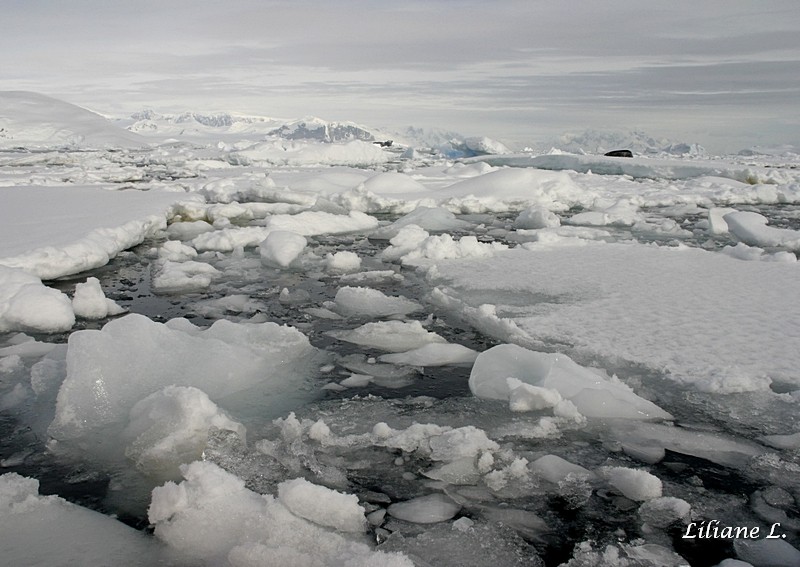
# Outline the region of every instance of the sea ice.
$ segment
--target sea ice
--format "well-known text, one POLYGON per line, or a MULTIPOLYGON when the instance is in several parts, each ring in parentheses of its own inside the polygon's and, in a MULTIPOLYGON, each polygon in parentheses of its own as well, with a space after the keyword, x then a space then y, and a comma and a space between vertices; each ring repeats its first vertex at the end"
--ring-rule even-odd
POLYGON ((386 363, 425 367, 449 365, 468 365, 473 363, 479 354, 475 351, 462 345, 451 343, 444 344, 432 343, 405 352, 381 355, 378 360, 386 363))
POLYGON ((447 341, 438 334, 426 330, 419 321, 387 321, 367 323, 353 330, 336 330, 325 333, 334 338, 367 347, 392 352, 405 352, 432 343, 446 343, 447 341))
POLYGON ((29 331, 49 333, 68 331, 75 324, 75 313, 68 297, 57 290, 44 286, 39 278, 19 269, 9 268, 0 265, 0 332, 17 331, 29 331))
MULTIPOLYGON (((184 244, 178 240, 169 240, 164 242, 158 250, 158 257, 174 262, 181 262, 191 260, 199 255, 196 250, 190 246, 184 244)), ((184 223, 176 223, 180 225, 184 223)))
POLYGON ((168 386, 137 402, 130 410, 127 424, 120 437, 126 444, 125 455, 134 462, 137 469, 151 477, 161 481, 180 478, 179 465, 200 459, 207 442, 209 429, 214 428, 233 431, 244 441, 246 431, 243 425, 230 419, 203 391, 193 387, 168 386))
POLYGON ((796 263, 768 262, 741 262, 721 254, 683 246, 673 247, 574 240, 554 244, 530 243, 489 257, 441 262, 427 276, 436 289, 431 295, 436 303, 500 340, 525 344, 547 343, 569 345, 570 353, 607 360, 610 365, 639 364, 705 392, 727 393, 766 390, 772 381, 789 384, 799 382, 795 369, 800 363, 800 351, 784 348, 789 343, 800 341, 800 295, 791 292, 796 286, 796 263), (477 310, 488 301, 491 297, 497 317, 480 316, 477 310), (475 278, 476 274, 498 274, 498 278, 475 278))
POLYGON ((441 494, 435 493, 390 505, 387 511, 389 515, 402 520, 414 523, 427 524, 436 523, 446 521, 454 517, 460 511, 461 506, 445 495, 441 494))
POLYGON ((574 477, 586 480, 595 478, 595 474, 583 467, 570 462, 553 454, 543 456, 530 463, 529 468, 534 472, 546 480, 557 485, 570 475, 574 477))
POLYGON ((746 244, 761 247, 781 247, 793 251, 800 251, 800 231, 771 227, 767 226, 768 219, 762 215, 754 212, 743 212, 736 211, 727 214, 723 217, 727 224, 729 231, 746 244))
POLYGON ((422 307, 418 302, 402 297, 388 296, 378 290, 370 288, 346 286, 338 289, 333 303, 327 307, 344 317, 383 318, 393 316, 404 316, 422 309, 422 307))
POLYGON ((427 231, 442 231, 465 230, 473 226, 471 223, 456 218, 453 213, 442 207, 428 207, 420 206, 410 213, 407 214, 390 224, 377 230, 370 234, 370 238, 375 239, 383 239, 388 240, 394 238, 402 228, 411 225, 415 225, 427 231))
MULTIPOLYGON (((67 374, 58 394, 55 415, 48 433, 62 443, 85 442, 98 458, 117 459, 121 444, 118 435, 138 416, 129 414, 137 403, 168 386, 192 387, 201 390, 215 403, 234 413, 249 413, 249 399, 269 395, 267 406, 260 402, 257 410, 261 415, 270 408, 282 414, 291 399, 299 397, 298 391, 307 376, 317 368, 316 351, 300 331, 272 323, 235 323, 220 319, 205 331, 180 318, 165 324, 156 323, 140 315, 128 315, 105 324, 102 330, 86 330, 73 333, 68 340, 67 374)), ((190 402, 178 404, 190 415, 203 405, 198 395, 174 398, 190 402)), ((154 409, 171 404, 170 397, 152 399, 154 409)))
POLYGON ((662 483, 660 479, 648 472, 643 470, 616 466, 618 467, 601 467, 598 471, 601 476, 607 480, 609 484, 618 490, 624 496, 635 501, 648 501, 662 496, 662 483))
MULTIPOLYGON (((153 490, 148 519, 155 525, 155 536, 187 560, 242 567, 260 567, 264 565, 322 565, 336 567, 373 564, 388 567, 413 567, 413 563, 403 555, 372 550, 361 540, 354 540, 293 514, 280 500, 268 495, 259 495, 245 488, 243 480, 208 462, 196 462, 181 468, 186 480, 178 484, 170 482, 153 490)), ((310 512, 316 518, 337 518, 339 513, 334 509, 321 507, 310 512)), ((323 501, 337 505, 339 498, 323 501)), ((309 502, 297 503, 304 511, 309 502)), ((346 513, 347 523, 353 519, 346 513)))
POLYGON ((325 234, 338 234, 370 230, 378 227, 378 222, 376 218, 359 211, 352 211, 348 214, 337 214, 321 211, 303 211, 303 212, 291 215, 274 215, 268 218, 265 225, 269 231, 279 230, 290 231, 305 236, 311 236, 325 234))
POLYGON ((504 400, 510 399, 511 392, 507 378, 511 377, 533 386, 555 390, 564 398, 574 403, 580 413, 591 418, 664 419, 671 419, 671 415, 652 403, 638 396, 621 382, 608 380, 596 372, 580 366, 565 355, 534 352, 511 344, 507 344, 494 347, 480 354, 475 361, 469 380, 469 385, 473 394, 479 397, 504 400))
POLYGON ((152 277, 152 286, 155 291, 161 293, 182 293, 202 290, 208 288, 213 280, 220 275, 219 271, 210 264, 191 260, 178 262, 167 260, 159 260, 154 265, 152 277))
POLYGON ((171 564, 167 549, 142 532, 127 526, 118 520, 89 509, 75 505, 57 496, 39 495, 39 481, 12 473, 0 475, 0 545, 3 555, 3 561, 9 565, 46 565, 54 567, 66 567, 76 565, 105 565, 111 556, 115 564, 147 567, 164 563, 171 564))
POLYGON ((366 529, 365 512, 364 508, 359 505, 357 496, 350 494, 344 494, 322 486, 316 485, 302 478, 282 482, 278 487, 278 500, 296 516, 306 519, 321 526, 329 527, 341 532, 363 533, 366 529))
POLYGON ((126 311, 118 305, 112 300, 106 297, 101 288, 99 280, 94 277, 88 277, 85 283, 77 283, 72 301, 72 306, 76 316, 88 319, 100 319, 111 316, 122 314, 126 311))
POLYGON ((290 231, 277 230, 268 234, 266 238, 259 244, 259 250, 262 262, 266 265, 275 267, 286 268, 290 266, 302 253, 306 249, 307 241, 305 237, 290 231))
POLYGON ((522 211, 517 217, 514 222, 514 227, 518 229, 538 229, 559 227, 561 224, 560 218, 554 213, 546 208, 539 206, 533 206, 522 211))
POLYGON ((328 254, 325 259, 325 267, 327 272, 334 274, 351 274, 358 271, 361 267, 361 258, 355 252, 347 251, 340 251, 332 254, 328 254))

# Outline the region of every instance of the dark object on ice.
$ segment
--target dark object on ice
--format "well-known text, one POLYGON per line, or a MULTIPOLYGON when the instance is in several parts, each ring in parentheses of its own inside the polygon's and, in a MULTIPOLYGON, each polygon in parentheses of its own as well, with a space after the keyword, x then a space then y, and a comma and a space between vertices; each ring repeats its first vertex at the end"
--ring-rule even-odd
POLYGON ((629 150, 613 150, 604 154, 605 156, 612 157, 620 157, 633 158, 633 153, 629 150))
POLYGON ((393 140, 388 140, 386 141, 376 141, 372 143, 378 145, 381 147, 391 147, 393 143, 393 140))

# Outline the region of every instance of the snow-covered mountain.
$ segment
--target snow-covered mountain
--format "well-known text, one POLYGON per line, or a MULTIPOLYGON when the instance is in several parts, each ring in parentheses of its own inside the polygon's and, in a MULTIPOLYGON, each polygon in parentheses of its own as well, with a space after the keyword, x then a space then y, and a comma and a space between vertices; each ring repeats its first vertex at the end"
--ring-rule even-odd
POLYGON ((139 147, 175 140, 204 145, 220 143, 233 144, 254 143, 269 140, 305 141, 311 143, 334 143, 354 141, 371 142, 392 142, 393 148, 421 150, 432 155, 453 158, 510 153, 502 143, 487 137, 466 137, 458 133, 435 128, 375 128, 351 122, 329 121, 315 117, 288 119, 220 112, 211 113, 190 111, 174 114, 160 113, 149 108, 123 118, 111 118, 54 98, 31 92, 0 92, 0 147, 80 148, 139 147))
POLYGON ((703 147, 695 143, 678 142, 665 138, 656 138, 642 131, 614 132, 587 130, 578 134, 566 133, 551 141, 548 145, 563 151, 579 154, 602 154, 609 151, 619 149, 627 149, 638 155, 656 155, 660 154, 698 156, 706 155, 706 151, 703 147))
POLYGON ((104 148, 109 147, 140 147, 148 145, 149 141, 135 133, 116 126, 104 117, 84 108, 41 94, 23 91, 0 91, 0 147, 45 147, 49 148, 60 147, 104 148))
POLYGON ((329 122, 316 117, 308 117, 287 123, 269 133, 287 139, 315 140, 325 142, 349 141, 353 140, 376 141, 376 135, 367 128, 351 122, 329 122))

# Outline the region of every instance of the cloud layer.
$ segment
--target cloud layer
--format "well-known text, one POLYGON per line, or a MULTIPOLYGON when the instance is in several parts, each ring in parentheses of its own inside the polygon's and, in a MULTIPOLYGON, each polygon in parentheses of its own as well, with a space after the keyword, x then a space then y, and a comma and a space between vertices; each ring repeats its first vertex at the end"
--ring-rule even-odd
POLYGON ((623 0, 568 2, 502 0, 493 2, 446 0, 394 2, 359 0, 289 2, 247 0, 223 2, 133 0, 126 2, 79 0, 61 3, 30 0, 0 7, 5 28, 0 36, 0 76, 5 89, 35 90, 106 112, 130 112, 146 106, 164 110, 228 110, 286 117, 314 114, 333 119, 348 119, 378 125, 437 125, 472 134, 485 134, 520 145, 568 131, 590 128, 642 129, 731 151, 754 143, 798 143, 800 82, 800 13, 795 0, 751 1, 737 0, 657 3, 623 0))

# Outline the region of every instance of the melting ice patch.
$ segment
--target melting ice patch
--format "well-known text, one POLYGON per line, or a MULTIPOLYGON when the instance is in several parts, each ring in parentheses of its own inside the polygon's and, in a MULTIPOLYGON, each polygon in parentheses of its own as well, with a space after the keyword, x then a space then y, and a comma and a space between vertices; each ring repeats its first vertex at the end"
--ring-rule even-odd
MULTIPOLYGON (((561 396, 575 405, 580 414, 592 418, 661 419, 671 419, 671 415, 652 403, 638 396, 629 388, 619 381, 608 380, 597 373, 580 366, 563 354, 538 353, 511 344, 496 346, 480 354, 476 360, 469 378, 470 389, 474 395, 484 398, 506 400, 512 399, 514 392, 508 379, 513 378, 532 386, 555 391, 561 396)), ((561 400, 553 400, 552 407, 561 400)))
POLYGON ((693 248, 562 240, 555 243, 532 243, 485 258, 442 261, 428 277, 439 286, 440 302, 456 313, 466 314, 491 300, 499 317, 515 324, 509 330, 487 320, 485 331, 505 340, 515 332, 515 341, 553 341, 583 355, 602 357, 612 363, 626 361, 644 365, 704 391, 732 393, 766 389, 771 382, 800 385, 795 368, 800 365, 800 351, 786 346, 800 343, 800 295, 796 293, 797 263, 763 262, 741 262, 725 256, 693 248), (490 282, 475 277, 476 273, 503 275, 490 282))
MULTIPOLYGON (((303 384, 315 367, 316 351, 300 331, 272 323, 232 323, 221 319, 205 331, 180 318, 163 325, 140 315, 129 315, 106 324, 100 331, 89 330, 72 333, 68 343, 65 378, 58 393, 55 416, 47 432, 64 447, 83 446, 98 459, 112 461, 118 459, 120 449, 130 446, 131 457, 140 461, 145 455, 162 454, 169 463, 176 462, 174 456, 192 452, 182 448, 181 434, 193 439, 197 421, 238 430, 237 426, 227 424, 214 404, 240 416, 249 414, 253 397, 266 402, 277 414, 307 394, 301 394, 303 384), (177 427, 175 439, 169 440, 171 426, 177 427)), ((258 413, 267 409, 260 403, 258 413)), ((157 464, 151 464, 148 469, 158 468, 157 464)))

